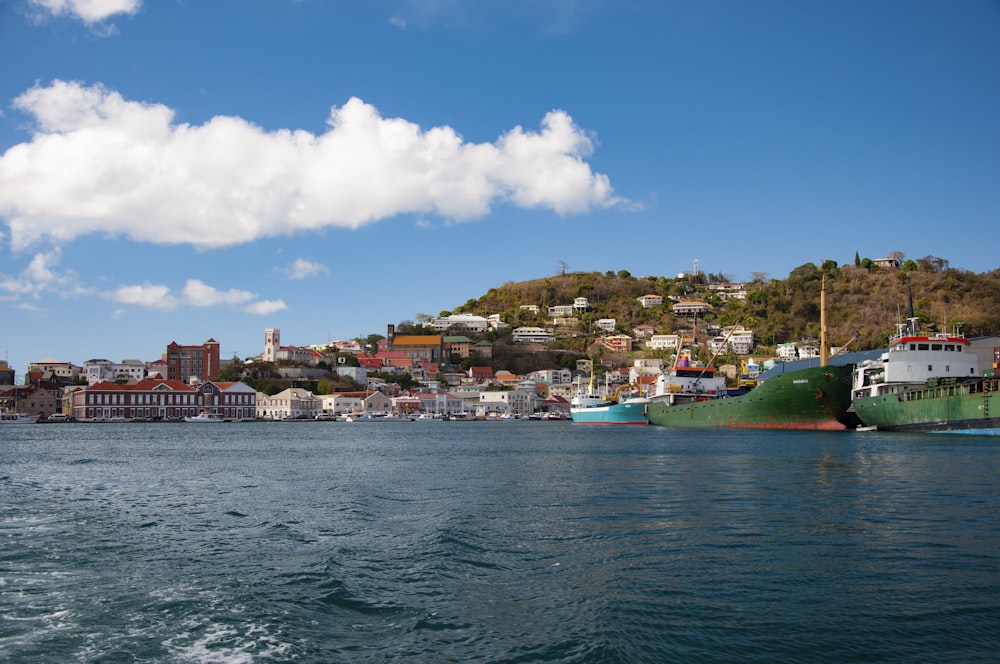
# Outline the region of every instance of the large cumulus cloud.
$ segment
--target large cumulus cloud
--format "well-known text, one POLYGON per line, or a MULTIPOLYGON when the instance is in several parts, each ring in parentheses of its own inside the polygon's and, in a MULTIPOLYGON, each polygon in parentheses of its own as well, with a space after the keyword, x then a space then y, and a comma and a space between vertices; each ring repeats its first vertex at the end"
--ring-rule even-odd
POLYGON ((35 126, 31 140, 11 147, 0 158, 0 216, 6 221, 13 247, 25 247, 41 239, 68 240, 91 232, 123 235, 138 241, 220 247, 325 227, 356 227, 404 213, 431 214, 458 221, 483 217, 497 204, 549 209, 563 216, 619 203, 606 176, 592 171, 587 161, 595 145, 563 110, 546 113, 537 132, 514 127, 492 143, 468 143, 451 127, 422 128, 401 118, 383 118, 374 107, 356 98, 331 110, 326 131, 319 135, 299 130, 267 131, 239 117, 217 116, 200 125, 175 123, 173 111, 164 105, 127 100, 106 87, 57 80, 48 85, 37 85, 14 99, 14 106, 30 116, 35 126))

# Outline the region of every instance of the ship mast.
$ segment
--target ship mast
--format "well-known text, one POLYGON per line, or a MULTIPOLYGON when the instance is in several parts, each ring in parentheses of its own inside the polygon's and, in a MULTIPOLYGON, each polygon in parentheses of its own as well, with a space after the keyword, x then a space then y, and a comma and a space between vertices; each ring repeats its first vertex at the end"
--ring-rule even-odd
POLYGON ((829 361, 829 351, 827 339, 826 304, 826 296, 825 273, 822 278, 820 307, 821 311, 821 329, 820 354, 821 366, 827 366, 829 361))

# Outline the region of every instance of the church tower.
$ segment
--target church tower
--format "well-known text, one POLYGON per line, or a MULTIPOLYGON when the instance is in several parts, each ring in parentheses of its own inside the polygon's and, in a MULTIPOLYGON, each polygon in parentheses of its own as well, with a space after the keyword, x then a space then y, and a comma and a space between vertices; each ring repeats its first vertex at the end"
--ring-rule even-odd
POLYGON ((276 328, 265 328, 265 339, 264 352, 261 358, 263 362, 275 362, 276 354, 280 347, 280 329, 276 328))

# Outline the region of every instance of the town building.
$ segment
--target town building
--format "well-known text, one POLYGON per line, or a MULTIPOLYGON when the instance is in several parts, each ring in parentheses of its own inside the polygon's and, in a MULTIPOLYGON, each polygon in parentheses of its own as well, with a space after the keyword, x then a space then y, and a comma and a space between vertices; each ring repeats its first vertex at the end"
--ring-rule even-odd
POLYGON ((354 413, 366 414, 387 414, 393 409, 392 399, 382 392, 375 390, 366 390, 364 391, 338 392, 327 395, 321 397, 322 412, 338 416, 354 413))
POLYGON ((190 383, 213 380, 217 377, 220 366, 220 345, 215 339, 210 339, 200 346, 182 346, 173 341, 168 345, 164 358, 167 364, 167 380, 178 380, 190 383))
POLYGON ((204 411, 216 414, 226 419, 242 420, 256 418, 256 392, 244 383, 232 382, 206 382, 196 387, 182 381, 167 379, 146 379, 134 384, 121 384, 107 381, 72 391, 72 416, 81 421, 105 420, 121 418, 158 420, 194 416, 204 411))
POLYGON ((7 360, 0 360, 0 386, 13 386, 15 383, 15 371, 9 364, 7 360))
POLYGON ((55 382, 44 380, 37 380, 24 385, 16 386, 6 386, 0 389, 0 412, 22 413, 35 417, 46 417, 53 413, 62 411, 62 403, 63 387, 55 382))
POLYGON ((479 402, 476 406, 476 416, 481 418, 496 415, 504 415, 508 414, 520 416, 527 416, 534 412, 533 404, 536 398, 532 393, 516 390, 503 390, 481 392, 479 402))
POLYGON ((78 380, 83 372, 83 368, 73 364, 52 359, 47 359, 40 362, 33 362, 29 364, 27 374, 29 381, 34 380, 48 381, 62 385, 68 385, 78 380))
POLYGON ((262 392, 256 393, 256 415, 258 419, 270 420, 301 419, 314 419, 317 414, 322 411, 322 403, 319 397, 309 391, 302 388, 289 388, 270 397, 262 392))
POLYGON ((444 337, 439 335, 396 335, 394 324, 389 324, 387 330, 387 336, 384 340, 380 340, 380 350, 406 353, 412 360, 414 365, 419 366, 425 363, 442 361, 444 353, 444 337), (383 344, 385 348, 381 348, 383 344))
POLYGON ((430 327, 437 332, 444 332, 450 329, 455 330, 462 330, 475 333, 485 333, 489 328, 489 323, 487 319, 480 316, 469 314, 454 314, 435 318, 430 321, 430 327))
POLYGON ((82 375, 85 379, 87 384, 91 386, 101 382, 135 383, 147 377, 147 369, 146 364, 138 360, 125 360, 120 363, 114 363, 105 359, 92 359, 84 362, 82 375))

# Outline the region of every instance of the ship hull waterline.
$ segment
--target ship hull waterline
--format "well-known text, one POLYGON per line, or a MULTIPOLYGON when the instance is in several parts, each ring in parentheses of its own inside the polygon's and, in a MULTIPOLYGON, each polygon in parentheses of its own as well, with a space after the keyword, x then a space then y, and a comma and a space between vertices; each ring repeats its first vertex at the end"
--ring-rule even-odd
POLYGON ((653 399, 648 408, 650 424, 663 427, 842 431, 854 427, 853 417, 848 411, 851 404, 851 383, 852 365, 812 367, 777 375, 768 379, 745 395, 673 404, 653 399))

